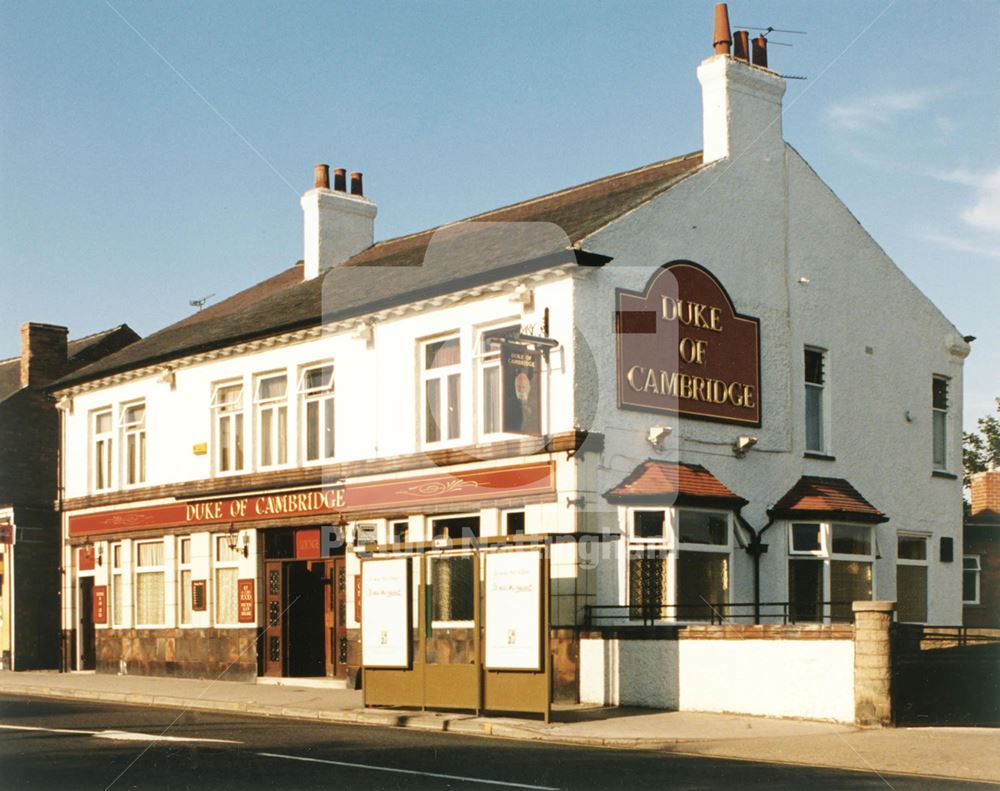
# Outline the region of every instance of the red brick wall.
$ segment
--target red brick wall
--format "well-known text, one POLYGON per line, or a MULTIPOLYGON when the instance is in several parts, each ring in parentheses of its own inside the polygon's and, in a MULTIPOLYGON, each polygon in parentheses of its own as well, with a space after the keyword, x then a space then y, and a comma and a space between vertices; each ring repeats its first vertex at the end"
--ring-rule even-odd
POLYGON ((977 516, 986 512, 1000 515, 1000 470, 994 470, 979 473, 975 473, 970 476, 971 504, 971 516, 977 516))
POLYGON ((981 567, 980 578, 980 605, 963 605, 963 625, 978 627, 1000 627, 1000 527, 966 524, 963 543, 963 553, 969 555, 979 555, 981 567))

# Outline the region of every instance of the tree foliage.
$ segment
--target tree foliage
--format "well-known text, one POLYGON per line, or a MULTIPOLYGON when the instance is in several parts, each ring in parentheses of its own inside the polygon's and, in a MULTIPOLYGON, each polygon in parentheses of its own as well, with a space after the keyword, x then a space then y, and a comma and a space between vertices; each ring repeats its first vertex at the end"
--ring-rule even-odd
MULTIPOLYGON (((969 485, 969 476, 973 473, 988 470, 991 464, 1000 467, 1000 418, 993 415, 988 415, 977 420, 978 432, 963 433, 963 464, 965 484, 969 485)), ((997 413, 1000 414, 1000 396, 995 399, 997 413)))

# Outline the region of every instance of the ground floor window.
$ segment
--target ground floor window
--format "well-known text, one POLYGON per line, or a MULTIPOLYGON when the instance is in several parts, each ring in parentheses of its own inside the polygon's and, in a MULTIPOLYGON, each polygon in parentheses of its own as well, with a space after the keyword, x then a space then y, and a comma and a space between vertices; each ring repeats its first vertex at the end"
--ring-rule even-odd
POLYGON ((629 513, 627 573, 629 616, 634 619, 718 620, 726 618, 729 601, 732 533, 730 513, 688 508, 636 509, 629 513))
POLYGON ((963 598, 963 604, 980 604, 980 584, 981 564, 979 555, 967 555, 963 557, 963 578, 962 582, 963 598))
POLYGON ((231 539, 229 535, 216 535, 215 541, 215 620, 217 625, 233 625, 238 623, 238 576, 239 572, 238 563, 241 556, 240 550, 236 546, 230 547, 231 539))
POLYGON ((165 626, 165 589, 164 546, 163 541, 136 543, 135 588, 136 626, 165 626))
POLYGON ((873 596, 873 572, 875 552, 874 530, 870 525, 814 523, 791 523, 789 527, 788 591, 789 619, 794 622, 849 622, 853 619, 852 602, 859 600, 870 600, 873 596))
POLYGON ((927 536, 899 535, 897 539, 897 617, 900 622, 912 622, 925 623, 928 619, 928 540, 927 536))

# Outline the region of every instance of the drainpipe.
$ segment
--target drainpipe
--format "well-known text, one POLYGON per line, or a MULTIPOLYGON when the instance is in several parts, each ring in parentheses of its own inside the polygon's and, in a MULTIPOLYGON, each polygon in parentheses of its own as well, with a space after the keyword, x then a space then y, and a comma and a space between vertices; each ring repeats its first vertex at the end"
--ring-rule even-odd
POLYGON ((746 548, 747 553, 753 558, 753 590, 754 624, 760 625, 760 556, 766 553, 768 548, 762 541, 763 535, 775 521, 773 515, 763 527, 758 530, 752 527, 739 511, 736 516, 739 523, 746 529, 750 536, 750 541, 746 548))

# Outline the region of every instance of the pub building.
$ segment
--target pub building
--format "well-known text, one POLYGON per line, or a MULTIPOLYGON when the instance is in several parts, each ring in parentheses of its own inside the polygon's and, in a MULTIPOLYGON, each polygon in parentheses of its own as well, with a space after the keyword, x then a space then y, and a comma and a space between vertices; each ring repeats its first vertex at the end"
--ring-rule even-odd
POLYGON ((375 205, 363 192, 361 175, 317 166, 314 187, 303 194, 305 260, 56 383, 64 424, 64 641, 72 666, 114 672, 271 679, 310 678, 365 685, 366 702, 537 711, 553 697, 573 700, 594 683, 580 659, 581 633, 717 621, 826 624, 850 621, 852 600, 896 600, 900 621, 960 624, 962 604, 960 439, 963 361, 970 349, 962 335, 904 275, 781 134, 783 78, 767 67, 765 41, 747 58, 746 35, 719 25, 711 55, 697 69, 703 92, 704 148, 423 232, 375 243, 375 205))

